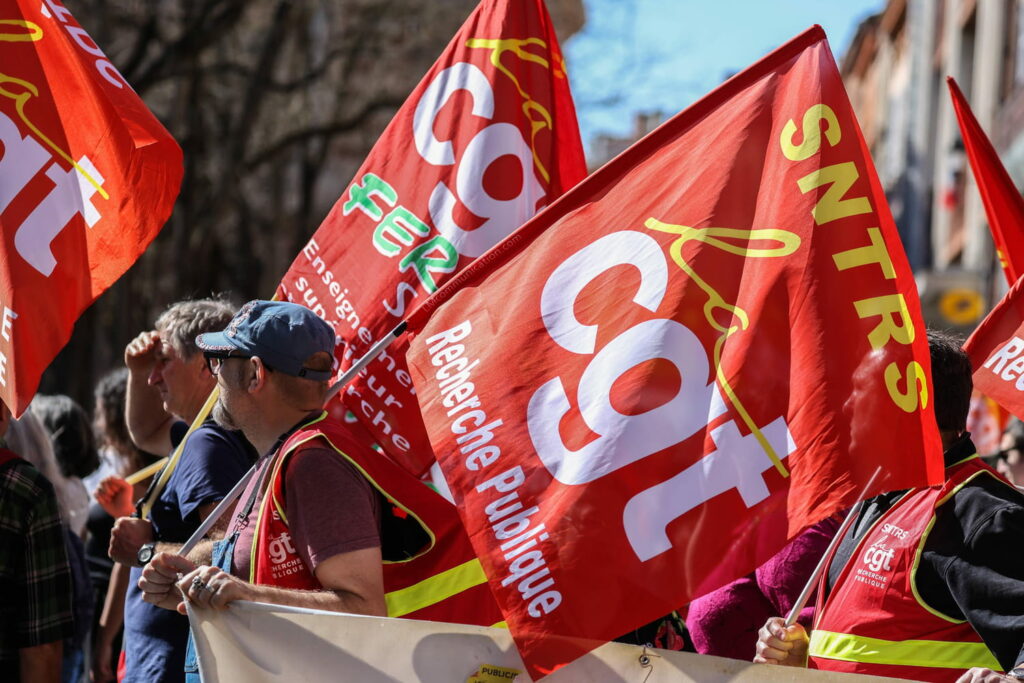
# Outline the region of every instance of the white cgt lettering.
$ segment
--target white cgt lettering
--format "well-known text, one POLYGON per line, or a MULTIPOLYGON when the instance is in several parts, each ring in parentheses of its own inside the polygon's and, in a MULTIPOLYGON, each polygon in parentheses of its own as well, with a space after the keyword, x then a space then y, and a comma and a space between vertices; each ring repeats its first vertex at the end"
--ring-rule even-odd
POLYGON ((668 266, 658 243, 651 236, 635 231, 619 231, 602 237, 571 255, 551 273, 542 291, 540 306, 543 321, 551 338, 566 350, 577 354, 588 355, 593 353, 596 345, 597 325, 584 325, 577 319, 573 310, 575 301, 586 285, 603 273, 616 266, 631 265, 641 272, 640 285, 632 301, 652 312, 656 311, 665 294, 668 280, 668 266))
MULTIPOLYGON (((50 276, 57 263, 50 246, 75 215, 81 214, 90 228, 102 217, 90 199, 98 190, 78 169, 64 170, 55 163, 51 163, 45 173, 54 185, 17 228, 14 237, 15 249, 24 260, 43 275, 50 276)), ((11 119, 0 112, 0 147, 3 151, 0 161, 0 212, 1 214, 51 158, 44 148, 30 136, 22 137, 11 119)), ((84 156, 77 162, 97 183, 102 184, 104 180, 89 158, 84 156)))
POLYGON ((533 170, 533 153, 516 126, 506 123, 494 123, 479 131, 469 143, 460 162, 456 176, 457 197, 444 182, 436 184, 429 201, 429 213, 439 232, 463 255, 475 258, 480 256, 531 217, 545 193, 533 170), (515 157, 520 164, 522 180, 519 193, 515 197, 505 200, 496 199, 489 194, 483 184, 486 169, 497 159, 508 155, 515 157), (459 199, 474 214, 486 220, 473 230, 465 230, 457 224, 454 218, 454 209, 459 199))
MULTIPOLYGON (((596 438, 575 451, 565 446, 559 426, 571 405, 560 377, 553 377, 532 394, 527 409, 527 426, 535 451, 552 476, 565 485, 583 485, 689 438, 728 411, 714 380, 708 382, 710 370, 706 351, 691 330, 675 320, 656 318, 636 324, 611 340, 595 354, 598 326, 581 324, 573 310, 580 292, 599 275, 622 264, 638 268, 642 278, 632 301, 654 313, 663 299, 668 281, 666 258, 655 238, 637 231, 620 231, 601 238, 567 258, 548 278, 541 295, 541 317, 552 340, 570 352, 592 357, 581 375, 577 394, 580 414, 596 438), (676 395, 653 409, 637 414, 620 413, 611 403, 610 394, 615 381, 633 367, 656 358, 672 362, 683 381, 676 395)), ((667 532, 670 522, 734 487, 749 508, 766 499, 770 492, 761 474, 774 466, 755 433, 743 435, 731 420, 710 432, 717 449, 677 475, 636 494, 622 511, 626 536, 638 558, 645 562, 673 547, 667 532)), ((791 453, 796 450, 784 418, 778 418, 759 431, 777 453, 791 453)))
POLYGON ((485 75, 477 66, 464 62, 459 62, 441 71, 427 87, 416 106, 413 119, 413 137, 417 150, 422 158, 429 163, 436 166, 454 165, 456 159, 452 142, 439 140, 434 133, 434 125, 437 115, 453 94, 460 90, 466 90, 473 96, 472 114, 489 120, 493 117, 494 103, 493 90, 485 75))
POLYGON ((29 182, 51 159, 50 154, 33 138, 27 135, 23 138, 13 120, 2 113, 0 115, 0 179, 0 215, 4 212, 13 200, 29 182))
MULTIPOLYGON (((599 437, 577 450, 569 449, 559 434, 559 423, 571 407, 560 377, 549 380, 535 392, 528 403, 527 424, 536 452, 551 474, 563 484, 584 484, 688 438, 726 410, 721 401, 712 401, 715 385, 707 382, 709 371, 706 354, 698 339, 683 325, 670 319, 653 319, 635 325, 611 340, 588 364, 578 385, 579 409, 587 425, 599 437), (609 399, 612 385, 622 374, 643 362, 655 359, 665 359, 674 364, 682 379, 679 392, 672 399, 645 413, 626 415, 616 410, 609 399)), ((573 314, 574 301, 588 282, 615 266, 632 265, 641 272, 641 282, 633 301, 654 312, 667 288, 667 263, 658 243, 651 236, 635 231, 622 231, 605 236, 570 256, 550 276, 541 295, 542 318, 552 339, 568 350, 585 355, 594 352, 597 327, 581 324, 573 314)))
MULTIPOLYGON (((737 489, 745 505, 749 508, 767 498, 770 492, 761 474, 775 467, 753 434, 741 435, 734 422, 728 422, 710 433, 717 449, 673 477, 634 496, 627 504, 623 513, 623 522, 627 538, 638 558, 645 561, 669 550, 672 544, 666 531, 669 523, 717 496, 733 488, 737 489)), ((778 418, 762 429, 762 433, 777 453, 793 453, 795 446, 784 419, 778 418)))
POLYGON ((530 435, 539 457, 554 477, 564 484, 584 484, 682 441, 688 438, 727 410, 721 401, 713 401, 711 396, 718 391, 714 383, 706 384, 709 368, 703 347, 690 330, 674 320, 654 319, 637 324, 613 339, 593 358, 584 371, 579 386, 579 409, 589 428, 600 436, 576 451, 565 446, 558 431, 559 423, 570 407, 562 382, 557 377, 545 383, 533 394, 528 405, 527 420, 530 435), (675 365, 682 379, 679 391, 672 399, 647 412, 628 415, 620 413, 612 406, 609 395, 613 384, 623 373, 641 363, 658 358, 667 360, 675 365))
POLYGON ((434 127, 437 116, 453 94, 461 90, 469 92, 472 99, 471 114, 489 120, 494 116, 494 95, 492 87, 483 71, 469 63, 459 62, 441 71, 425 89, 415 108, 413 119, 413 138, 417 151, 426 162, 436 166, 448 166, 458 163, 454 191, 442 181, 434 187, 428 205, 430 216, 439 233, 462 255, 476 259, 533 215, 546 193, 533 170, 533 152, 517 126, 507 123, 492 123, 476 133, 458 159, 451 140, 441 140, 435 135, 434 127), (497 199, 488 193, 483 184, 486 171, 497 159, 510 155, 518 161, 522 172, 522 182, 519 193, 510 199, 497 199), (460 202, 473 214, 484 219, 482 224, 470 230, 463 229, 454 218, 455 208, 460 202))

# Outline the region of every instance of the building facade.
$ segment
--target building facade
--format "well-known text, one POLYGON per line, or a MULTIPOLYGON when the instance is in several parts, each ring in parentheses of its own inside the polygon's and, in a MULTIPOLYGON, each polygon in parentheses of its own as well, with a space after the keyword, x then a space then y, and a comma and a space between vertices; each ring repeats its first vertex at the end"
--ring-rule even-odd
POLYGON ((945 79, 952 75, 967 97, 976 116, 989 135, 1018 186, 1024 184, 1024 9, 1023 0, 890 0, 881 12, 863 21, 842 60, 841 71, 887 196, 909 259, 918 277, 926 320, 933 325, 970 330, 1007 287, 995 258, 994 248, 979 195, 967 163, 945 79))

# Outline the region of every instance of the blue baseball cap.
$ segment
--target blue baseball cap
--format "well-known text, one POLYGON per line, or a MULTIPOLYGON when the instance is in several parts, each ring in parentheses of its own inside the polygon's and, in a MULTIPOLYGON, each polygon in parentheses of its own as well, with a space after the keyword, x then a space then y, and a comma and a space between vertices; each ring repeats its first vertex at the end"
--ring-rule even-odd
POLYGON ((334 370, 318 371, 303 367, 304 362, 318 351, 333 355, 336 339, 332 327, 311 310, 299 304, 277 301, 253 300, 244 305, 223 331, 200 334, 196 338, 196 345, 204 352, 229 354, 249 357, 257 356, 275 371, 316 381, 327 381, 332 375, 334 370))

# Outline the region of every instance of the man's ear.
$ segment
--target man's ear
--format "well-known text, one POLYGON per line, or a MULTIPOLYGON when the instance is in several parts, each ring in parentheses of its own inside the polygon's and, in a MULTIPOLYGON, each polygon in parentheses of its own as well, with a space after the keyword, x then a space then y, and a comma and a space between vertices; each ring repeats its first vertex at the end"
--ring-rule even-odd
POLYGON ((268 371, 262 360, 256 355, 249 359, 254 371, 248 383, 248 390, 253 393, 264 387, 268 381, 268 371))
POLYGON ((216 382, 216 378, 211 372, 204 356, 203 356, 201 352, 197 354, 201 363, 199 367, 199 373, 200 377, 204 380, 211 379, 216 382))

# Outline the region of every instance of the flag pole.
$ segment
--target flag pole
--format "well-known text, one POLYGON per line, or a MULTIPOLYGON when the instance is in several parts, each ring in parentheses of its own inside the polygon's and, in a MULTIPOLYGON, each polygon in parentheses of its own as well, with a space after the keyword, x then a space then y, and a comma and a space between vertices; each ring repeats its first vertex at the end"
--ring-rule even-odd
POLYGON ((863 507, 865 496, 875 482, 881 472, 882 467, 878 467, 862 491, 858 501, 849 512, 825 551, 801 592, 794 603, 785 621, 785 627, 792 626, 796 621, 800 613, 806 605, 812 592, 816 586, 828 560, 832 557, 834 551, 852 524, 858 517, 863 507))
MULTIPOLYGON (((220 502, 179 550, 177 554, 181 556, 185 556, 192 551, 243 492, 250 479, 255 475, 260 463, 256 462, 249 470, 220 502)), ((403 320, 392 331, 379 340, 340 377, 328 390, 324 403, 325 405, 350 382, 373 360, 386 348, 406 330, 406 324, 403 320)))
POLYGON ((373 360, 386 348, 405 331, 407 324, 403 320, 388 334, 379 340, 359 359, 328 389, 325 404, 328 402, 373 360))
POLYGON ((125 477, 125 481, 129 484, 133 486, 141 482, 158 473, 168 461, 167 456, 161 458, 149 465, 125 477))
POLYGON ((204 520, 188 540, 182 545, 177 554, 181 556, 187 556, 206 535, 209 531, 243 492, 246 486, 255 474, 262 459, 261 457, 235 485, 204 520))

